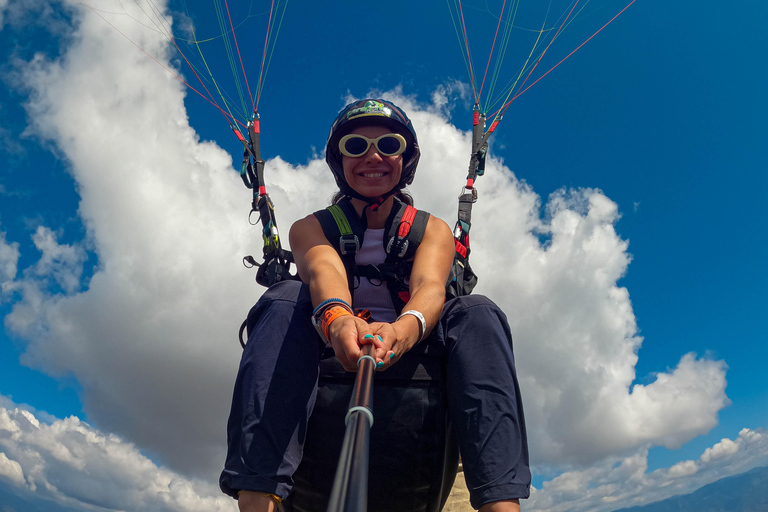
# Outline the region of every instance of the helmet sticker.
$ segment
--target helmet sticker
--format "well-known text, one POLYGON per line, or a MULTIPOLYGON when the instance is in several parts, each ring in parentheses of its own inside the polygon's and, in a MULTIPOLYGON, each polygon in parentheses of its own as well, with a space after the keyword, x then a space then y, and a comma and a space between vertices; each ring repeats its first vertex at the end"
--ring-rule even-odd
POLYGON ((392 109, 377 101, 367 101, 363 106, 350 110, 347 114, 347 120, 349 120, 364 116, 379 116, 392 117, 392 109))

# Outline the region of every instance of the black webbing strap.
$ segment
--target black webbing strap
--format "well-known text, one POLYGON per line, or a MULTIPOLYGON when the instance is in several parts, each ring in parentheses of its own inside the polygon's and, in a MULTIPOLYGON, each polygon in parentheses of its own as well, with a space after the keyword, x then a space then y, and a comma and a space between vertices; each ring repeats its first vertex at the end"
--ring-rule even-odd
POLYGON ((366 221, 359 216, 348 198, 344 198, 338 204, 332 205, 323 210, 314 213, 320 224, 326 237, 339 253, 346 270, 349 289, 352 294, 359 285, 359 275, 355 258, 363 243, 366 226, 366 221))

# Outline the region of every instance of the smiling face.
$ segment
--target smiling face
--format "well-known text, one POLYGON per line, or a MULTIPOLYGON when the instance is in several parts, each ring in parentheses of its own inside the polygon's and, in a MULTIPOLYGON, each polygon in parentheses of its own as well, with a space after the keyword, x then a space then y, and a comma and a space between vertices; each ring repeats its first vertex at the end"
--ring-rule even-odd
MULTIPOLYGON (((403 155, 385 156, 379 153, 375 145, 371 144, 367 152, 359 157, 342 156, 342 163, 346 182, 355 191, 368 198, 377 198, 387 193, 397 186, 401 178, 403 155)), ((393 133, 388 127, 372 125, 359 127, 349 133, 358 134, 373 139, 385 134, 393 133)))

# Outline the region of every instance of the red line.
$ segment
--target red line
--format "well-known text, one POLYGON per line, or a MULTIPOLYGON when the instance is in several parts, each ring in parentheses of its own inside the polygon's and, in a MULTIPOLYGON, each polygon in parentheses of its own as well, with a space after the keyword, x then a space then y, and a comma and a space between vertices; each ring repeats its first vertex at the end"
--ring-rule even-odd
POLYGON ((610 24, 632 5, 637 0, 632 0, 629 4, 618 13, 610 20, 580 45, 560 61, 544 74, 526 88, 518 93, 508 102, 502 107, 505 111, 512 102, 546 76, 552 71, 569 58, 600 32, 610 24))
POLYGON ((569 18, 579 1, 577 0, 571 9, 556 33, 552 38, 545 49, 542 53, 537 60, 535 64, 523 82, 520 86, 522 88, 530 77, 548 50, 553 42, 554 42, 564 26, 567 22, 569 18))
MULTIPOLYGON (((196 72, 194 68, 188 60, 183 52, 179 47, 176 42, 171 32, 166 29, 161 21, 160 26, 165 33, 166 37, 173 43, 179 53, 185 61, 204 89, 208 93, 210 100, 215 103, 215 99, 211 92, 207 88, 202 80, 196 72)), ((161 16, 158 11, 155 7, 150 0, 150 5, 154 13, 160 20, 161 16)))
POLYGON ((504 11, 506 0, 504 0, 499 18, 499 23, 497 24, 497 28, 495 34, 491 50, 486 68, 478 95, 481 95, 484 87, 484 83, 486 78, 490 63, 493 52, 497 38, 499 28, 504 11))
POLYGON ((226 112, 216 103, 204 95, 184 80, 149 53, 142 47, 136 43, 116 27, 112 24, 92 7, 83 0, 83 3, 96 14, 105 22, 116 31, 154 61, 178 80, 211 104, 222 113, 229 124, 231 124, 230 119, 244 128, 246 128, 242 122, 231 116, 226 112))
MULTIPOLYGON (((259 77, 257 92, 256 107, 258 106, 260 99, 262 84, 263 73, 267 50, 268 46, 269 36, 271 28, 272 17, 274 5, 274 0, 272 0, 271 4, 265 41, 259 77)), ((254 107, 254 112, 256 109, 254 107)))
POLYGON ((243 65, 242 58, 239 51, 239 47, 237 41, 229 10, 227 0, 224 0, 225 5, 227 12, 232 32, 233 37, 236 47, 241 66, 249 95, 252 105, 255 112, 255 106, 249 85, 244 66, 243 65))
POLYGON ((466 27, 463 14, 463 10, 461 0, 458 0, 458 2, 460 13, 463 33, 465 41, 465 45, 467 53, 467 58, 469 66, 470 76, 474 96, 475 100, 475 104, 479 104, 478 95, 475 89, 475 86, 473 70, 471 62, 471 58, 468 44, 468 40, 466 31, 466 27))

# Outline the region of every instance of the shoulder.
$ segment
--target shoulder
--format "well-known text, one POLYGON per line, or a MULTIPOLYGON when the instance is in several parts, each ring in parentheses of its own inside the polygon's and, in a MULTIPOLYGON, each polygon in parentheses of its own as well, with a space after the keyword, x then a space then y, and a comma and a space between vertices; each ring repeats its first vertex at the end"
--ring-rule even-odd
POLYGON ((445 221, 428 213, 429 217, 426 229, 425 236, 429 235, 438 238, 446 239, 447 238, 453 238, 452 230, 445 221))
POLYGON ((304 246, 308 241, 312 246, 325 238, 321 225, 314 213, 294 222, 289 231, 289 240, 292 248, 304 246))
POLYGON ((304 232, 308 230, 310 231, 320 229, 320 223, 316 215, 317 212, 310 214, 305 217, 294 222, 290 229, 291 233, 296 232, 304 232))
POLYGON ((451 253, 455 250, 452 231, 446 222, 441 219, 428 213, 428 219, 422 237, 420 247, 426 246, 431 248, 431 250, 445 251, 451 253))

